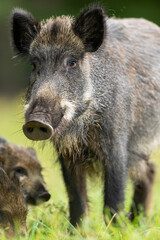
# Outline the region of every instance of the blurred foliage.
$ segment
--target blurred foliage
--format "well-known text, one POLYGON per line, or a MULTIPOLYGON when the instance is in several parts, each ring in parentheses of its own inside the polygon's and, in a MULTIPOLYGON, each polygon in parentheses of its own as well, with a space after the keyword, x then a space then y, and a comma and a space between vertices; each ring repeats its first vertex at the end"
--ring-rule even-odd
POLYGON ((160 8, 160 1, 156 0, 120 0, 122 1, 114 0, 103 0, 99 1, 83 0, 79 1, 69 0, 11 0, 0 0, 0 27, 1 31, 0 38, 0 51, 1 55, 0 62, 0 94, 7 95, 16 94, 23 89, 27 87, 28 75, 28 67, 25 63, 19 64, 21 60, 13 59, 12 60, 13 52, 11 48, 10 37, 10 27, 9 20, 11 11, 15 7, 20 7, 25 9, 29 11, 39 20, 44 19, 53 15, 55 16, 65 14, 74 15, 76 16, 80 10, 89 4, 96 2, 98 2, 104 6, 106 10, 108 16, 125 17, 142 17, 152 21, 160 25, 160 16, 159 12, 160 8))

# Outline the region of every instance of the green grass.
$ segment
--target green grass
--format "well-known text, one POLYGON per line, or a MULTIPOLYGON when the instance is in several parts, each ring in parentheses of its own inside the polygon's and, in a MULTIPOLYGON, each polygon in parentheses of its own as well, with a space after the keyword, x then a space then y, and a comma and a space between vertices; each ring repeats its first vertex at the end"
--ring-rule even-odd
MULTIPOLYGON (((33 143, 25 138, 21 129, 24 121, 23 115, 24 115, 22 103, 23 101, 18 99, 17 101, 8 102, 2 99, 0 101, 0 135, 6 138, 10 142, 22 145, 26 147, 30 146, 35 148, 42 165, 44 169, 43 174, 49 190, 52 196, 49 202, 33 208, 29 207, 27 222, 27 230, 28 228, 26 239, 33 240, 48 240, 52 239, 65 240, 79 240, 83 239, 92 240, 138 240, 142 239, 149 240, 160 240, 160 171, 158 161, 160 157, 160 150, 157 150, 152 156, 153 161, 156 163, 157 174, 153 190, 152 204, 149 212, 147 216, 141 216, 134 221, 134 223, 130 223, 125 216, 125 214, 128 210, 131 203, 132 189, 130 182, 127 184, 126 193, 125 210, 118 219, 118 227, 113 227, 111 223, 107 226, 104 224, 102 212, 103 204, 103 185, 100 178, 96 179, 88 180, 89 212, 89 216, 85 218, 82 224, 82 227, 76 229, 71 226, 68 220, 68 210, 67 197, 59 165, 56 161, 57 155, 50 142, 42 143, 33 143)), ((0 239, 4 239, 1 235, 0 239)))

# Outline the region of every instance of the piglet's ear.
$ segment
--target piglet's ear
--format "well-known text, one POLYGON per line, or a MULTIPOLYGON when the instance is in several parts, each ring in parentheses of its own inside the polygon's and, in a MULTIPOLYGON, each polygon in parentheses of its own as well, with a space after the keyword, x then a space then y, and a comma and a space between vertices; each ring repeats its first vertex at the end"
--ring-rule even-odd
POLYGON ((32 148, 28 147, 30 148, 27 148, 28 153, 32 156, 36 158, 37 158, 36 151, 32 148))
POLYGON ((73 29, 74 33, 81 39, 85 47, 85 50, 88 52, 93 52, 97 50, 101 45, 105 36, 106 32, 106 17, 103 8, 95 6, 92 6, 83 11, 76 20, 74 24, 73 29))
POLYGON ((13 46, 15 50, 19 54, 25 55, 29 53, 29 48, 31 43, 40 29, 39 24, 32 16, 31 14, 26 11, 25 11, 21 9, 17 8, 13 10, 11 17, 11 34, 12 38, 13 46))
POLYGON ((0 138, 0 145, 3 145, 8 144, 8 141, 5 139, 1 137, 0 138))

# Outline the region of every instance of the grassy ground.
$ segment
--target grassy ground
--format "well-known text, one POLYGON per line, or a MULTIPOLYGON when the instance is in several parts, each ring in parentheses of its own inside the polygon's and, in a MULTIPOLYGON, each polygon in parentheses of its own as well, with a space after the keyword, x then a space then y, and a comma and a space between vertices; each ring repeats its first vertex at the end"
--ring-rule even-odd
MULTIPOLYGON (((125 216, 125 213, 122 213, 119 218, 119 226, 114 227, 110 224, 106 227, 103 221, 102 209, 103 205, 103 186, 101 180, 93 178, 92 180, 88 179, 89 211, 89 217, 85 218, 81 228, 74 229, 70 224, 68 220, 68 212, 67 197, 60 170, 60 166, 56 161, 57 155, 52 146, 49 142, 39 144, 31 142, 25 138, 22 131, 23 117, 23 110, 22 101, 9 102, 9 103, 1 99, 0 102, 0 136, 5 137, 8 141, 28 147, 29 146, 34 147, 37 151, 38 156, 44 169, 43 174, 49 190, 52 196, 49 202, 33 208, 29 207, 27 222, 28 233, 27 234, 26 239, 33 240, 55 239, 62 240, 79 240, 83 239, 92 240, 138 240, 142 239, 151 240, 156 240, 160 239, 160 169, 158 164, 158 160, 160 157, 160 150, 157 150, 152 156, 153 161, 156 163, 157 174, 153 190, 152 205, 147 217, 141 216, 131 224, 125 216)), ((127 185, 126 191, 125 212, 127 212, 131 203, 132 189, 131 185, 129 182, 127 185)))

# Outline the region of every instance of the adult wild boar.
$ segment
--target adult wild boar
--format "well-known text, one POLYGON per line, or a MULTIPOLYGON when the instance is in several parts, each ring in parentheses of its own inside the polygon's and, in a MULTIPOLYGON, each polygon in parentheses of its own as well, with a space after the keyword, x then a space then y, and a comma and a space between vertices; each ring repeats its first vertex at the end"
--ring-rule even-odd
POLYGON ((10 143, 3 138, 0 137, 0 167, 2 167, 6 172, 10 180, 11 180, 16 176, 18 179, 20 183, 26 202, 33 205, 37 205, 38 204, 49 200, 50 196, 50 195, 47 190, 46 187, 43 177, 41 173, 42 169, 40 162, 38 160, 35 150, 32 148, 24 148, 24 147, 13 144, 10 143))
POLYGON ((139 203, 146 209, 150 195, 154 174, 154 165, 149 161, 151 152, 157 145, 160 135, 160 28, 153 23, 143 19, 107 19, 103 8, 99 6, 91 6, 84 10, 76 19, 66 16, 51 18, 45 21, 39 22, 34 19, 31 14, 21 9, 13 10, 11 23, 13 46, 18 55, 27 57, 33 66, 27 97, 26 113, 25 117, 26 121, 23 127, 24 134, 30 139, 36 141, 40 140, 51 139, 59 152, 59 158, 69 198, 70 220, 73 225, 79 222, 81 216, 87 212, 86 173, 88 159, 98 159, 103 166, 104 176, 104 210, 108 207, 112 215, 124 206, 124 193, 127 175, 128 171, 134 183, 134 191, 133 204, 131 208, 131 219, 134 215, 134 209, 138 210, 139 203))

